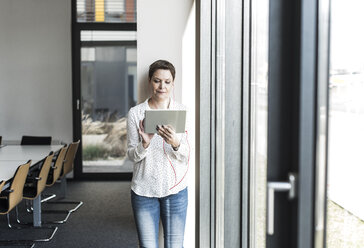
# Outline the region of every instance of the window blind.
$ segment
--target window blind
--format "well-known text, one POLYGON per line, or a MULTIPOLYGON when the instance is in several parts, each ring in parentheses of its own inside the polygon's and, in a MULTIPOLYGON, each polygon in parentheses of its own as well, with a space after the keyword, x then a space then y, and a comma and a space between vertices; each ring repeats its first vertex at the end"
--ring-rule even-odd
POLYGON ((136 41, 137 39, 137 35, 136 31, 104 31, 86 30, 82 30, 81 33, 81 41, 136 41))
POLYGON ((77 0, 77 21, 80 22, 136 22, 136 0, 77 0))

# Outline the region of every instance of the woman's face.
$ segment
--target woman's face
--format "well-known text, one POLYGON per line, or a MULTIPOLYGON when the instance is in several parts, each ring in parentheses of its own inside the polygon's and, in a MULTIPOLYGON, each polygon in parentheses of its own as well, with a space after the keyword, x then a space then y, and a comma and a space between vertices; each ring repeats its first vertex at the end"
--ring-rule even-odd
POLYGON ((173 88, 174 84, 173 78, 171 73, 169 70, 159 69, 154 72, 154 73, 152 77, 149 81, 152 91, 152 97, 156 99, 157 100, 165 100, 169 99, 170 93, 173 88))

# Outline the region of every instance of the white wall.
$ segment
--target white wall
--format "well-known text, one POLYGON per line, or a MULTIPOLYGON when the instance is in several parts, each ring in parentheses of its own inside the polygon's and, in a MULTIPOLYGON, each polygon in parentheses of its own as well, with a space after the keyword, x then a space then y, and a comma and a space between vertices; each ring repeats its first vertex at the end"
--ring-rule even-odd
MULTIPOLYGON (((137 71, 138 79, 138 98, 139 102, 143 101, 149 96, 149 92, 147 88, 147 74, 149 65, 159 59, 164 59, 169 61, 176 67, 175 92, 176 101, 181 101, 181 87, 183 80, 182 55, 182 45, 184 34, 188 20, 193 4, 193 0, 142 0, 138 0, 137 3, 137 59, 138 67, 137 71)), ((183 51, 186 52, 193 52, 191 51, 183 51)))
POLYGON ((0 0, 0 130, 0 134, 6 140, 19 140, 23 134, 34 135, 49 135, 56 139, 68 142, 72 141, 72 113, 71 36, 71 0, 0 0))
POLYGON ((195 15, 194 0, 137 0, 137 53, 138 97, 138 102, 144 101, 150 94, 147 86, 148 82, 147 78, 148 68, 150 64, 159 59, 164 59, 173 63, 176 68, 175 91, 175 99, 187 106, 189 123, 187 127, 188 132, 188 138, 191 148, 190 154, 189 183, 189 203, 187 213, 187 219, 184 246, 190 248, 195 247, 195 173, 194 140, 195 104, 195 15))

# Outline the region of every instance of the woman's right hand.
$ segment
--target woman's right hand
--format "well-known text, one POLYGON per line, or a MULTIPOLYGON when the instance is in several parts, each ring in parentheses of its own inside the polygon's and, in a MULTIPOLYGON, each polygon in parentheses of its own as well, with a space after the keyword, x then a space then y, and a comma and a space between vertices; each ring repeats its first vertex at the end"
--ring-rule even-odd
POLYGON ((154 133, 148 134, 150 133, 145 133, 144 130, 143 120, 140 120, 139 124, 139 128, 138 129, 139 133, 142 138, 142 144, 144 148, 147 148, 149 146, 150 142, 154 135, 154 133))

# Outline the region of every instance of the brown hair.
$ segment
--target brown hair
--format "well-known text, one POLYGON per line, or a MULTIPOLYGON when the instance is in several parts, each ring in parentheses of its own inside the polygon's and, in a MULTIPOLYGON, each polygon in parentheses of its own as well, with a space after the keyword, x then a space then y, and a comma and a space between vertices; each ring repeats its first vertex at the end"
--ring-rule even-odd
POLYGON ((156 71, 160 69, 165 70, 169 70, 173 78, 174 81, 175 77, 175 67, 169 62, 165 60, 158 60, 154 62, 149 66, 149 71, 148 76, 149 80, 150 80, 155 72, 156 71))

